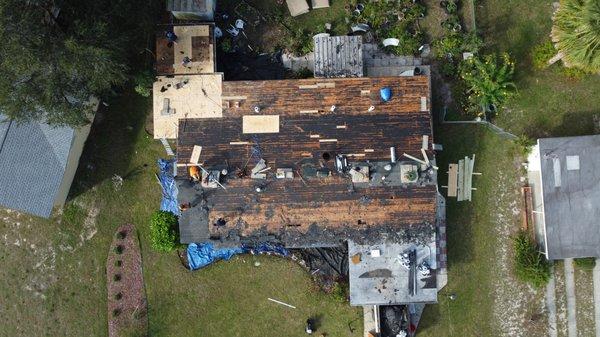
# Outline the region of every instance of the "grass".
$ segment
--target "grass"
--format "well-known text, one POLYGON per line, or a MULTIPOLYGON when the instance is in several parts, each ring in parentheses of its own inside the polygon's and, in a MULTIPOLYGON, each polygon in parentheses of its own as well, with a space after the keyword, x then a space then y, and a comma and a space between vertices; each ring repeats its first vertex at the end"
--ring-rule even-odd
POLYGON ((148 225, 151 213, 159 207, 160 189, 156 182, 156 159, 164 155, 163 147, 146 134, 143 125, 150 107, 150 100, 126 92, 120 98, 110 101, 108 110, 96 117, 102 120, 93 130, 86 147, 64 216, 56 215, 51 219, 45 220, 0 209, 0 281, 0 320, 5 323, 0 334, 8 336, 107 336, 106 276, 105 271, 107 256, 116 227, 124 223, 134 223, 139 231, 149 309, 150 330, 153 336, 254 336, 299 336, 304 334, 303 325, 309 316, 313 315, 320 319, 322 331, 334 335, 348 335, 348 323, 355 327, 357 336, 362 333, 362 320, 356 320, 361 311, 313 289, 313 284, 302 268, 291 261, 276 258, 256 257, 262 264, 258 269, 252 265, 254 258, 244 257, 217 264, 205 270, 191 273, 182 267, 176 254, 158 254, 151 250, 148 225), (266 297, 273 297, 296 305, 298 309, 288 309, 266 301, 266 297), (117 191, 110 179, 116 173, 124 178, 122 187, 117 191))
MULTIPOLYGON (((495 250, 499 243, 498 237, 494 235, 496 225, 494 215, 498 208, 507 208, 511 201, 509 194, 503 198, 498 197, 498 176, 501 172, 507 176, 507 180, 516 182, 518 172, 514 168, 514 148, 511 143, 497 136, 485 128, 476 126, 453 126, 445 125, 436 127, 436 142, 443 143, 444 149, 437 157, 442 172, 449 164, 467 155, 476 154, 475 170, 484 174, 474 178, 474 185, 478 190, 473 192, 473 202, 458 202, 448 197, 447 216, 448 266, 448 285, 439 295, 439 304, 426 306, 419 336, 494 336, 498 332, 492 321, 494 279, 502 275, 494 268, 495 250), (447 297, 453 293, 457 295, 456 300, 452 301, 447 297)), ((445 174, 440 174, 440 185, 445 185, 447 178, 445 174)))
POLYGON ((478 26, 485 38, 490 52, 509 52, 517 62, 516 79, 518 94, 508 105, 506 111, 502 111, 495 121, 498 125, 517 135, 525 135, 534 138, 557 136, 569 136, 590 134, 594 132, 593 116, 599 114, 600 98, 596 93, 600 87, 600 77, 596 75, 587 75, 580 79, 573 79, 567 76, 560 65, 555 65, 543 70, 536 70, 532 63, 532 53, 535 46, 548 40, 551 27, 552 1, 546 0, 515 0, 511 1, 487 0, 477 6, 478 26))

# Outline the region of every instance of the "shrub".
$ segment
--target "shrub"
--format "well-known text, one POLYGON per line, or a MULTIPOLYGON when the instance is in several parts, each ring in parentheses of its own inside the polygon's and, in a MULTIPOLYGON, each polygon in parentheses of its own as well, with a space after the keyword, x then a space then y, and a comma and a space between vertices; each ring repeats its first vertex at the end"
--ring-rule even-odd
POLYGON ((115 267, 121 267, 122 265, 122 261, 120 260, 115 260, 115 264, 114 262, 115 267))
POLYGON ((335 282, 331 290, 331 294, 335 300, 342 303, 348 301, 349 293, 348 284, 346 283, 335 282))
POLYGON ((113 281, 117 282, 121 281, 121 275, 119 274, 115 274, 113 277, 113 281))
POLYGON ((178 223, 178 219, 173 213, 166 211, 156 211, 152 216, 150 223, 151 244, 154 249, 161 252, 169 252, 175 250, 178 239, 176 228, 178 223))
POLYGON ((117 309, 119 308, 115 309, 114 309, 112 313, 113 317, 118 317, 121 313, 121 309, 117 309))
POLYGON ((117 238, 121 240, 126 238, 127 234, 127 232, 125 231, 119 231, 117 234, 117 238))
POLYGON ((227 53, 232 51, 232 42, 230 38, 223 38, 220 45, 223 52, 227 53))
POLYGON ((535 144, 535 140, 526 136, 527 135, 520 135, 517 139, 513 140, 518 147, 520 151, 521 155, 527 157, 531 151, 531 149, 535 144))
POLYGON ((115 245, 114 252, 119 255, 123 253, 124 249, 125 248, 121 245, 117 245, 116 247, 115 245))
POLYGON ((453 57, 457 57, 462 50, 463 42, 462 36, 456 33, 452 33, 447 35, 440 39, 435 41, 434 44, 438 57, 445 57, 449 58, 453 57))
POLYGON ((552 42, 548 41, 538 45, 533 48, 532 53, 532 62, 535 68, 539 69, 543 69, 548 66, 548 62, 552 57, 556 55, 557 52, 552 42))
POLYGON ((461 76, 467 87, 467 93, 470 104, 470 108, 475 111, 478 110, 484 114, 490 113, 494 114, 505 102, 508 98, 512 96, 515 86, 512 80, 514 72, 514 63, 509 58, 508 54, 504 54, 499 57, 492 55, 488 55, 481 57, 473 57, 469 59, 461 64, 461 76))
POLYGON ((584 269, 593 269, 595 266, 595 258, 591 257, 587 258, 578 258, 574 259, 575 263, 576 266, 581 268, 584 269))
POLYGON ((148 97, 151 95, 154 78, 154 74, 150 71, 146 70, 138 73, 134 76, 135 90, 138 94, 144 97, 148 97))
POLYGON ((550 277, 550 264, 540 252, 535 244, 531 239, 527 232, 521 230, 514 239, 515 258, 514 265, 517 278, 532 285, 537 288, 539 288, 546 285, 550 277))
POLYGON ((114 295, 114 299, 117 300, 117 301, 122 299, 122 293, 118 292, 120 293, 118 293, 114 295))
POLYGON ((572 68, 563 67, 562 70, 564 75, 572 79, 578 80, 582 78, 588 74, 587 72, 578 68, 572 68))

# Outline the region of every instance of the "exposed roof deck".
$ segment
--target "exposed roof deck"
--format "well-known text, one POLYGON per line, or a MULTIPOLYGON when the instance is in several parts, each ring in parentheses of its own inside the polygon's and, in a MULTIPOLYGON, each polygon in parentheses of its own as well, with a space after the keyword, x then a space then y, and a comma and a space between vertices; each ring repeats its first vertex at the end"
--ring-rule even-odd
POLYGON ((190 74, 195 74, 214 73, 215 69, 215 60, 214 56, 215 52, 213 26, 207 24, 203 25, 180 25, 171 27, 178 39, 175 43, 168 41, 165 34, 169 26, 163 26, 164 30, 157 32, 156 43, 156 70, 159 75, 190 74), (189 62, 184 62, 185 57, 189 58, 189 62))
MULTIPOLYGON (((202 205, 208 209, 208 217, 201 226, 208 226, 211 237, 225 237, 234 231, 241 236, 253 236, 259 233, 291 237, 287 244, 302 237, 302 245, 321 243, 329 239, 333 242, 352 237, 361 242, 367 231, 374 231, 368 239, 387 233, 404 236, 416 235, 424 228, 431 229, 435 221, 436 199, 435 177, 411 184, 400 183, 400 169, 387 171, 382 167, 390 161, 390 147, 394 147, 398 162, 394 167, 400 167, 403 152, 420 157, 424 134, 429 137, 428 150, 432 141, 428 77, 416 77, 290 80, 276 81, 224 82, 222 94, 222 117, 209 119, 187 119, 179 121, 177 157, 179 164, 190 162, 194 146, 202 146, 199 163, 207 170, 227 170, 228 174, 221 178, 225 188, 204 188, 199 198, 179 201, 202 205), (371 181, 353 183, 348 174, 338 174, 334 162, 337 154, 346 155, 350 166, 369 166, 371 181), (266 167, 264 179, 251 178, 251 170, 264 158, 266 167), (389 102, 382 102, 378 91, 383 87, 391 87, 393 95, 389 102), (280 179, 274 177, 277 169, 289 170, 292 177, 280 179), (337 105, 333 112, 330 105, 337 105)), ((188 174, 185 167, 179 167, 179 176, 185 178, 188 174)), ((431 159, 433 153, 427 150, 431 159)))
POLYGON ((222 116, 221 99, 221 92, 222 74, 210 74, 189 76, 187 75, 180 75, 171 77, 163 76, 159 76, 153 86, 153 107, 154 129, 154 138, 177 138, 177 132, 179 120, 186 118, 214 118, 222 116))

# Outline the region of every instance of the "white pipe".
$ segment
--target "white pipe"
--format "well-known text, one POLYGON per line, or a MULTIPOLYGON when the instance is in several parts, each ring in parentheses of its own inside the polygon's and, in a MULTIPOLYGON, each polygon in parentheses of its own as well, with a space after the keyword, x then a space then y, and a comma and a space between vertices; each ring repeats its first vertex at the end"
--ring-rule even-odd
POLYGON ((296 307, 280 301, 270 298, 268 298, 268 300, 291 308, 296 309, 296 307))

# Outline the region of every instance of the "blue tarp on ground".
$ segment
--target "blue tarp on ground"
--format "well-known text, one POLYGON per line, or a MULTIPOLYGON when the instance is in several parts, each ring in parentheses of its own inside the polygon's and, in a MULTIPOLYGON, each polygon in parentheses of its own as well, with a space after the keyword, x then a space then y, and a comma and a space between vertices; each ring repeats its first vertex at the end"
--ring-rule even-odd
POLYGON ((188 245, 187 250, 187 257, 190 270, 196 270, 204 267, 220 259, 228 260, 235 255, 245 253, 275 255, 285 257, 289 255, 289 251, 285 248, 283 246, 270 243, 263 243, 253 247, 246 246, 227 248, 214 248, 213 243, 193 243, 188 245))
POLYGON ((215 249, 211 243, 201 243, 199 244, 193 243, 188 245, 187 253, 188 262, 190 270, 196 270, 206 266, 220 259, 229 260, 233 255, 244 253, 245 251, 243 247, 223 248, 215 249))
POLYGON ((175 160, 159 159, 158 162, 159 170, 158 179, 162 188, 162 198, 160 208, 160 210, 169 211, 173 213, 178 216, 180 215, 180 211, 177 199, 178 191, 177 185, 174 178, 173 173, 173 167, 175 163, 175 160))

